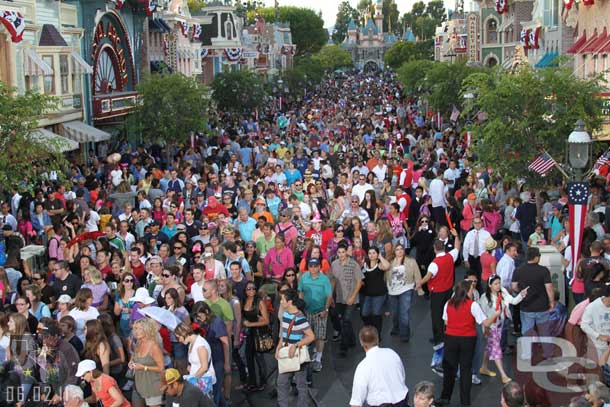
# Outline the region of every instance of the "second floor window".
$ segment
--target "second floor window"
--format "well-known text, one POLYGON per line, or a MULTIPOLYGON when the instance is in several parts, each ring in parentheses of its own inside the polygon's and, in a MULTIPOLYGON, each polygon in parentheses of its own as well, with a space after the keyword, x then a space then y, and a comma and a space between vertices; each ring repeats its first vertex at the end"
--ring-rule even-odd
POLYGON ((496 43, 498 42, 497 31, 497 21, 494 19, 490 19, 487 24, 487 43, 496 43))
POLYGON ((61 81, 61 90, 62 94, 69 94, 69 68, 68 55, 60 55, 59 58, 60 71, 61 81))
MULTIPOLYGON (((55 94, 55 88, 54 75, 44 75, 43 79, 44 87, 44 94, 55 94)), ((42 56, 42 60, 50 66, 53 70, 55 72, 54 60, 53 56, 42 56)))

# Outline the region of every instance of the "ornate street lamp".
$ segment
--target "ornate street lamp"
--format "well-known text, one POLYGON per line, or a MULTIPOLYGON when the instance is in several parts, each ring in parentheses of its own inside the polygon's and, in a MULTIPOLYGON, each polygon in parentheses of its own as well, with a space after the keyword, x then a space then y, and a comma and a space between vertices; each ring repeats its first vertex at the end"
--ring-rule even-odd
POLYGON ((585 123, 580 119, 576 122, 574 130, 570 134, 568 138, 568 156, 571 167, 575 170, 578 179, 579 181, 584 168, 586 167, 589 159, 591 144, 591 138, 586 130, 585 123))

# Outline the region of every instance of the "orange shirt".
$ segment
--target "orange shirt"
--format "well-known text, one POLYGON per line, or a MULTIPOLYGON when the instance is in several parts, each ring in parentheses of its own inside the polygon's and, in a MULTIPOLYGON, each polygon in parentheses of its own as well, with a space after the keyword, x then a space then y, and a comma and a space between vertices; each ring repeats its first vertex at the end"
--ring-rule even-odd
POLYGON ((258 221, 258 218, 264 215, 266 220, 271 223, 274 224, 274 219, 271 213, 267 211, 263 211, 265 212, 260 212, 252 214, 252 218, 258 221))
MULTIPOLYGON (((329 262, 325 259, 322 259, 321 266, 321 272, 326 275, 330 275, 330 271, 331 271, 329 262)), ((300 263, 299 266, 299 271, 300 273, 304 273, 309 272, 307 267, 306 260, 307 259, 303 258, 300 263)))
MULTIPOLYGON (((108 407, 113 405, 115 401, 113 397, 110 394, 109 390, 114 386, 118 392, 122 394, 115 379, 109 375, 103 374, 100 376, 101 384, 101 390, 98 392, 94 391, 96 398, 101 402, 104 407, 108 407)), ((130 403, 124 396, 121 407, 131 407, 130 403)))

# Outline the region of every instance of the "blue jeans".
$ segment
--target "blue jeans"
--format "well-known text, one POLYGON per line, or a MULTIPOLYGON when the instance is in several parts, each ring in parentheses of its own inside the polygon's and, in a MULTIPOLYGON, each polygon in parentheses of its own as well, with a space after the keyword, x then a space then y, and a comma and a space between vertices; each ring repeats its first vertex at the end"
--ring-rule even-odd
MULTIPOLYGON (((550 332, 550 311, 534 312, 530 312, 520 311, 521 321, 521 332, 524 337, 540 336, 539 337, 549 336, 548 332, 550 332)), ((549 358, 552 357, 552 345, 543 345, 542 347, 545 358, 549 358)), ((528 342, 522 342, 524 345, 531 346, 528 342)))
POLYGON ((476 327, 477 334, 475 350, 473 355, 472 372, 474 375, 478 375, 482 363, 482 359, 484 348, 485 343, 483 330, 482 326, 477 324, 476 327))
POLYGON ((410 310, 412 302, 414 290, 410 290, 398 295, 389 295, 388 297, 390 308, 390 312, 392 313, 393 321, 393 332, 398 332, 401 339, 408 340, 410 336, 410 310))
POLYGON ((363 317, 382 315, 383 311, 383 307, 385 303, 386 298, 385 294, 380 296, 364 296, 364 300, 361 307, 362 307, 361 312, 363 317))

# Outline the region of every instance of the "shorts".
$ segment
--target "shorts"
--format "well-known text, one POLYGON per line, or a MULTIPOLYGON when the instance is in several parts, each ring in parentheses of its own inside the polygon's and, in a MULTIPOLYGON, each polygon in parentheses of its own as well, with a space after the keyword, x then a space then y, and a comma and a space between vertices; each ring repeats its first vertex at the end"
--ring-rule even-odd
POLYGON ((174 358, 174 359, 183 360, 187 360, 188 358, 188 346, 183 344, 179 342, 171 342, 172 348, 172 354, 174 358))
POLYGON ((307 316, 315 336, 316 340, 326 341, 327 322, 327 318, 328 314, 322 318, 321 313, 313 314, 308 313, 307 316))
POLYGON ((163 404, 163 395, 145 398, 140 395, 135 388, 134 388, 132 392, 132 403, 136 403, 143 400, 144 401, 146 406, 150 406, 161 405, 163 404))

